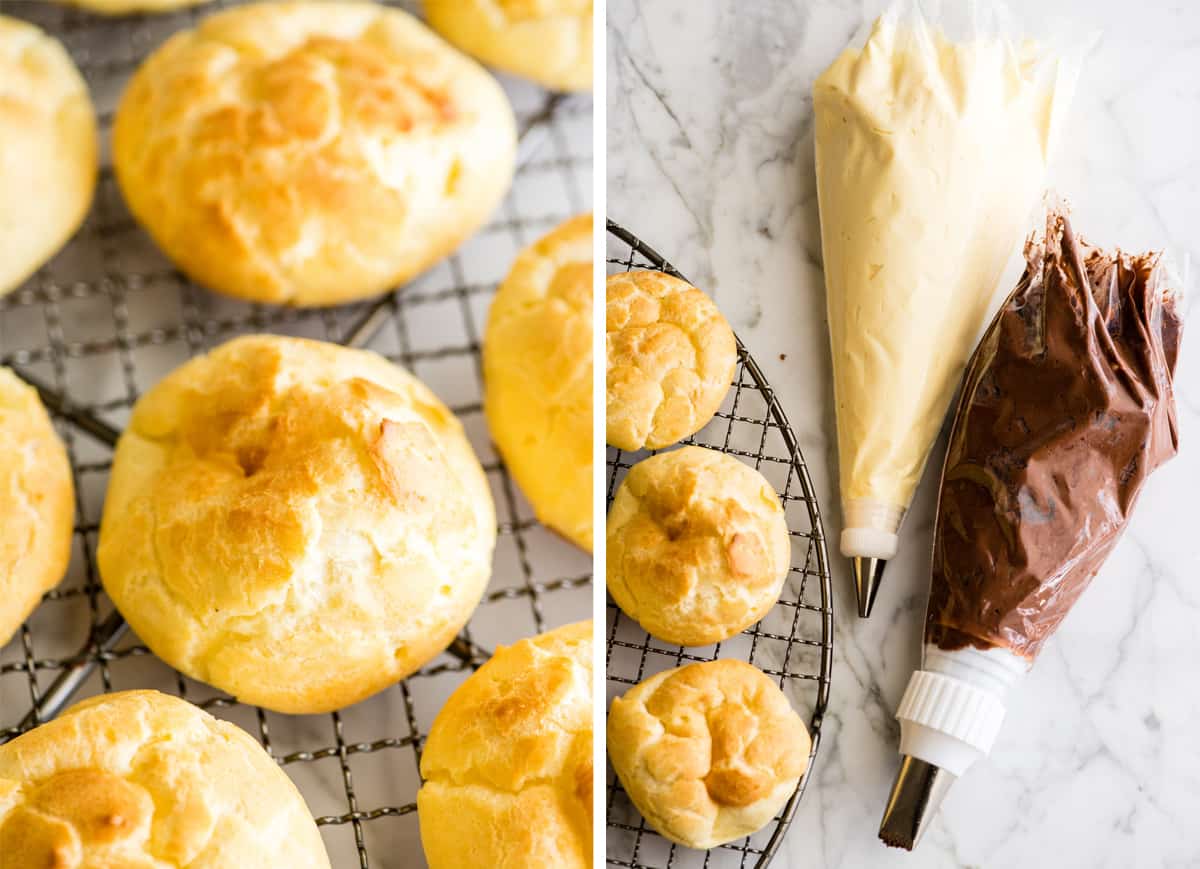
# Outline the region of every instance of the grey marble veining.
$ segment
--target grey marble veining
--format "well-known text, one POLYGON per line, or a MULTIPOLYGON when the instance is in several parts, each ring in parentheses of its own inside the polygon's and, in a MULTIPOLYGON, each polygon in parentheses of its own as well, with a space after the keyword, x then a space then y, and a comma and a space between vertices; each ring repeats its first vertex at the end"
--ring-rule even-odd
MULTIPOLYGON (((835 556, 836 645, 833 689, 818 766, 777 867, 1156 867, 1200 865, 1200 753, 1194 735, 1200 704, 1195 662, 1200 652, 1200 589, 1194 489, 1200 470, 1200 337, 1186 334, 1177 379, 1182 445, 1180 455, 1148 484, 1129 532, 1013 698, 996 749, 958 782, 915 857, 886 849, 874 836, 897 759, 898 728, 892 715, 917 659, 926 592, 936 479, 927 471, 870 621, 857 619, 846 565, 835 556)), ((814 476, 831 542, 840 532, 828 349, 812 148, 811 82, 881 4, 827 0, 713 0, 608 0, 608 214, 645 239, 714 296, 777 389, 814 476)), ((1098 30, 1049 183, 1073 202, 1077 228, 1100 244, 1169 249, 1194 285, 1200 220, 1200 4, 1067 0, 1052 8, 1082 35, 1098 30)), ((1013 2, 1019 20, 1036 21, 1048 4, 1013 2)), ((1001 285, 1010 288, 1018 270, 1015 260, 1001 285)))

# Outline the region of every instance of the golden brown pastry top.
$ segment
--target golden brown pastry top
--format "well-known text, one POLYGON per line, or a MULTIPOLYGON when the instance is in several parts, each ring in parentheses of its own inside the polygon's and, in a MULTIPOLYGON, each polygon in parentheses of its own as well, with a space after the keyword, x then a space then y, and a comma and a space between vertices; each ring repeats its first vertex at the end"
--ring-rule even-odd
POLYGON ((378 293, 404 281, 447 254, 485 219, 510 185, 515 151, 515 124, 505 96, 491 76, 406 13, 369 3, 256 3, 217 13, 171 38, 140 67, 123 96, 114 127, 114 164, 130 208, 164 250, 198 281, 226 294, 263 301, 322 306, 378 293))
POLYGON ((258 743, 236 726, 216 719, 187 702, 152 691, 132 691, 96 697, 73 706, 58 718, 0 746, 0 864, 7 869, 184 869, 243 869, 247 867, 286 866, 290 869, 328 869, 329 864, 319 833, 296 788, 258 743))
POLYGON ((115 16, 143 12, 153 13, 158 12, 167 12, 178 9, 198 5, 210 0, 56 0, 59 2, 85 9, 98 14, 115 16))
POLYGON ((75 506, 73 481, 67 453, 35 391, 6 368, 0 368, 0 543, 0 646, 4 645, 41 600, 42 595, 61 580, 69 563, 75 506))
POLYGON ((98 559, 102 580, 119 609, 150 648, 176 668, 251 702, 288 712, 324 711, 357 701, 406 675, 445 647, 473 610, 490 574, 496 524, 487 482, 458 421, 422 383, 378 355, 314 341, 276 336, 240 337, 180 367, 142 397, 117 448, 101 529, 98 559))
POLYGON ((593 8, 593 0, 491 0, 509 20, 517 21, 543 18, 555 15, 590 16, 593 8))
POLYGON ((17 287, 59 250, 83 221, 92 200, 98 164, 98 149, 95 117, 85 82, 61 43, 29 23, 0 14, 0 296, 17 287))
POLYGON ((623 450, 656 449, 671 445, 700 430, 719 408, 732 380, 737 358, 736 342, 728 323, 705 293, 679 279, 657 271, 634 271, 609 275, 606 286, 607 385, 606 406, 608 443, 623 450))
POLYGON ((591 90, 593 73, 593 0, 424 0, 424 9, 430 24, 450 41, 487 64, 537 82, 550 89, 566 91, 591 90))
POLYGON ((592 818, 592 623, 588 621, 565 626, 497 650, 494 657, 455 691, 436 718, 422 756, 421 772, 426 782, 417 797, 422 839, 431 869, 464 869, 484 866, 506 869, 533 866, 579 869, 591 866, 592 818))
POLYGON ((727 659, 693 664, 655 674, 612 702, 608 722, 608 746, 613 765, 631 799, 654 828, 671 840, 691 847, 708 848, 749 834, 765 825, 790 797, 807 765, 811 742, 806 727, 775 683, 759 669, 741 660, 727 659))
POLYGON ((634 465, 618 489, 607 517, 607 587, 621 609, 655 637, 680 645, 699 646, 727 639, 762 618, 777 601, 790 566, 791 543, 779 496, 762 474, 733 456, 705 448, 690 446, 655 455, 634 465))
POLYGON ((591 487, 592 457, 592 218, 590 214, 572 218, 521 252, 492 303, 484 336, 485 411, 492 436, 516 482, 532 504, 540 520, 590 552, 593 529, 591 487))

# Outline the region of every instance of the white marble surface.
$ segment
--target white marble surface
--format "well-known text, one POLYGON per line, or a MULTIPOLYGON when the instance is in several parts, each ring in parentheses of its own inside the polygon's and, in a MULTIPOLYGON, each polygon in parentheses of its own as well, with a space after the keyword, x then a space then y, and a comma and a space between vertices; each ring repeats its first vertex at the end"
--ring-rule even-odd
MULTIPOLYGON (((833 692, 817 769, 777 866, 1146 867, 1200 865, 1200 750, 1197 746, 1200 591, 1194 582, 1200 560, 1193 509, 1200 453, 1200 336, 1185 336, 1177 383, 1183 445, 1179 457, 1149 483, 1129 532, 1014 698, 993 754, 955 785, 936 823, 913 857, 884 848, 874 835, 896 762, 897 727, 892 716, 917 657, 926 592, 935 481, 927 472, 871 620, 856 619, 848 571, 835 556, 836 637, 833 692)), ((835 452, 812 146, 811 83, 879 4, 828 0, 608 0, 608 214, 635 231, 713 294, 778 391, 816 479, 831 542, 841 528, 833 473, 835 452)), ((1074 202, 1077 228, 1096 241, 1133 248, 1167 246, 1196 270, 1200 219, 1200 4, 1111 0, 1068 0, 1054 10, 1102 33, 1089 59, 1050 183, 1074 202)), ((1021 17, 1039 15, 1046 3, 1024 0, 1013 4, 1021 17)))

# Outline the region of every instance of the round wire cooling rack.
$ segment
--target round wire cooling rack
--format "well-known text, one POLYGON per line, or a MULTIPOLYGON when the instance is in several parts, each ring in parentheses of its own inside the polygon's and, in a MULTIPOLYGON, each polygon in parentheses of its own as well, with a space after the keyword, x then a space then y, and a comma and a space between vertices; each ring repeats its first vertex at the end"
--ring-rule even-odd
MULTIPOLYGON (((255 735, 295 782, 316 818, 333 867, 399 869, 422 865, 415 804, 421 751, 434 717, 451 692, 486 659, 488 649, 591 615, 591 559, 539 524, 490 444, 481 398, 480 337, 491 295, 521 249, 591 204, 591 100, 565 96, 504 78, 522 135, 513 189, 488 224, 449 258, 405 287, 374 300, 331 309, 298 309, 247 304, 208 293, 175 270, 130 218, 105 158, 90 216, 72 241, 28 282, 0 300, 0 361, 37 386, 55 419, 70 457, 77 499, 72 558, 68 573, 0 652, 0 744, 54 715, 72 701, 114 690, 153 688, 181 696, 255 735), (411 371, 433 389, 460 419, 490 481, 499 525, 493 579, 470 623, 448 650, 408 679, 366 701, 328 715, 289 716, 250 707, 169 669, 129 632, 100 585, 93 558, 113 445, 139 395, 187 358, 247 332, 269 332, 317 338, 376 350, 411 371)), ((4 2, 3 13, 27 19, 64 42, 88 84, 106 142, 120 89, 139 62, 168 36, 235 0, 217 0, 177 13, 103 18, 60 3, 4 2)), ((417 12, 415 0, 388 3, 417 12)))
MULTIPOLYGON (((730 391, 712 423, 682 443, 714 448, 753 464, 775 487, 784 507, 792 542, 793 560, 781 599, 762 621, 730 640, 702 648, 672 646, 650 636, 608 599, 607 678, 609 700, 657 672, 690 663, 732 657, 748 661, 776 679, 795 707, 808 713, 812 744, 808 768, 787 804, 764 829, 750 837, 707 851, 694 851, 671 843, 650 828, 629 799, 609 765, 607 792, 607 864, 632 869, 766 867, 779 850, 812 773, 829 694, 832 659, 832 590, 823 526, 811 479, 793 432, 772 388, 739 338, 737 367, 730 391)), ((670 263, 628 230, 608 220, 608 272, 648 268, 684 278, 670 263)), ((609 505, 627 470, 654 451, 628 453, 608 447, 607 498, 609 505)))

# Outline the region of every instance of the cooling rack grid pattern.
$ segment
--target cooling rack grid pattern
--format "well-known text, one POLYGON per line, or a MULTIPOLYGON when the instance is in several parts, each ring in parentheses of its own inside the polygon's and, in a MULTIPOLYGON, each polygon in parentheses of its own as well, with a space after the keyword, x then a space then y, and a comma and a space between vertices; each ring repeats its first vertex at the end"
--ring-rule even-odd
MULTIPOLYGON (((712 448, 733 455, 755 467, 774 485, 783 503, 792 541, 793 562, 780 601, 762 621, 729 641, 701 648, 676 647, 651 637, 607 599, 607 680, 609 701, 652 674, 693 662, 733 657, 751 662, 775 679, 796 708, 808 716, 812 745, 809 767, 795 794, 769 825, 755 835, 703 852, 675 846, 652 830, 632 804, 609 765, 607 791, 607 864, 632 869, 725 869, 767 866, 779 849, 809 780, 820 741, 822 720, 828 699, 832 661, 832 593, 824 533, 813 486, 795 437, 775 395, 747 348, 738 340, 738 362, 729 394, 712 422, 684 443, 712 448)), ((683 277, 670 263, 631 232, 609 220, 607 261, 609 273, 650 268, 683 277)), ((608 448, 607 497, 609 504, 628 469, 654 451, 629 453, 608 448)))
MULTIPOLYGON (((484 650, 591 614, 590 558, 539 525, 492 449, 482 413, 479 343, 490 298, 520 249, 591 203, 591 99, 583 96, 557 97, 524 83, 503 79, 524 133, 515 185, 491 222, 449 259, 384 299, 382 311, 367 302, 326 310, 299 310, 247 304, 222 298, 193 285, 170 266, 128 214, 107 161, 109 130, 119 92, 138 63, 170 34, 231 3, 218 1, 175 14, 108 19, 49 2, 7 2, 0 11, 31 21, 63 41, 88 82, 98 114, 104 151, 96 199, 85 225, 62 253, 19 289, 0 300, 0 364, 14 366, 49 385, 74 406, 119 431, 140 394, 183 360, 245 332, 269 332, 343 341, 374 310, 365 346, 385 354, 423 379, 460 417, 491 481, 499 525, 494 578, 465 635, 484 650)), ((391 869, 421 865, 415 805, 421 746, 438 708, 477 663, 444 653, 417 674, 376 697, 331 715, 286 716, 247 706, 172 671, 128 634, 109 651, 88 645, 113 612, 96 574, 93 556, 112 449, 100 439, 60 419, 58 427, 69 449, 77 492, 77 521, 70 572, 0 653, 0 742, 16 736, 55 678, 81 661, 95 665, 74 699, 112 690, 151 687, 185 697, 255 735, 299 786, 317 820, 334 866, 391 869)), ((417 13, 416 2, 391 3, 417 13)))

